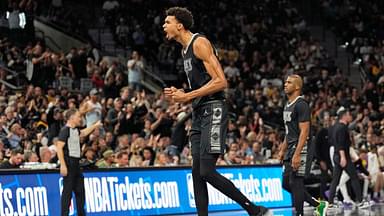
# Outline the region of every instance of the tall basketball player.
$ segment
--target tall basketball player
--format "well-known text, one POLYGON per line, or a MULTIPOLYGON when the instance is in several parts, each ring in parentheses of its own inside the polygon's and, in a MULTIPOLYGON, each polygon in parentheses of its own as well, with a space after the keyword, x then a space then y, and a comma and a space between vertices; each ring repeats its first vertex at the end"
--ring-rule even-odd
POLYGON ((227 124, 227 108, 225 102, 224 90, 227 86, 227 82, 221 66, 215 54, 215 49, 207 38, 197 33, 193 34, 190 30, 193 24, 193 17, 190 11, 185 8, 178 7, 168 8, 163 27, 168 40, 175 40, 183 46, 182 54, 184 61, 184 69, 187 75, 190 92, 186 93, 182 90, 172 87, 163 89, 167 98, 176 102, 186 103, 192 101, 193 112, 192 119, 191 139, 193 163, 192 170, 194 193, 197 211, 199 216, 204 216, 208 215, 208 197, 207 182, 224 194, 232 199, 242 206, 250 215, 268 215, 271 213, 267 209, 261 206, 256 206, 235 187, 233 183, 221 175, 216 170, 216 162, 219 156, 224 153, 227 124))

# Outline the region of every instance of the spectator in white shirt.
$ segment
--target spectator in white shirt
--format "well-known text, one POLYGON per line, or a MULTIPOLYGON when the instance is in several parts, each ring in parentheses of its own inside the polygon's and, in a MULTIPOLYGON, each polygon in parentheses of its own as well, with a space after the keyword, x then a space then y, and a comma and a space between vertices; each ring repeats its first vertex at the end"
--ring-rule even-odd
POLYGON ((232 79, 233 78, 238 77, 240 76, 240 72, 238 68, 235 65, 233 61, 231 61, 228 66, 227 65, 224 69, 224 72, 228 79, 232 79))

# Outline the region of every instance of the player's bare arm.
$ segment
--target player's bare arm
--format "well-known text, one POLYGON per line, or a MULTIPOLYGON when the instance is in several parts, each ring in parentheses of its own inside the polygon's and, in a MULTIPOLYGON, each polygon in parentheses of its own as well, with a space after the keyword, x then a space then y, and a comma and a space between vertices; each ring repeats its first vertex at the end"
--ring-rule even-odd
POLYGON ((301 163, 301 161, 300 154, 302 150, 306 143, 309 133, 310 126, 310 122, 308 121, 304 122, 301 122, 299 123, 300 133, 298 144, 294 153, 292 160, 292 166, 294 170, 296 170, 300 167, 301 163))
POLYGON ((278 159, 281 161, 283 161, 284 155, 288 147, 287 141, 285 137, 284 140, 280 147, 280 150, 278 155, 278 159))

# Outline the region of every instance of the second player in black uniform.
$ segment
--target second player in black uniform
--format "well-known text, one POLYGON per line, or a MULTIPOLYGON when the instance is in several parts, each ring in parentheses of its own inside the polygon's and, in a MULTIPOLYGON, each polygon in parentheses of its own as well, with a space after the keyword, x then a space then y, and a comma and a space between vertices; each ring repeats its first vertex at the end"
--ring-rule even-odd
POLYGON ((308 104, 301 95, 300 97, 303 84, 302 78, 297 75, 289 75, 285 82, 284 90, 288 98, 288 102, 284 109, 283 115, 285 127, 285 138, 280 151, 279 156, 283 163, 284 172, 283 175, 283 188, 290 192, 293 198, 293 203, 297 216, 303 215, 303 205, 305 201, 315 207, 317 215, 324 216, 326 215, 326 211, 328 207, 328 202, 322 201, 318 201, 311 196, 306 190, 304 184, 305 169, 307 149, 307 143, 310 131, 310 109, 308 104))

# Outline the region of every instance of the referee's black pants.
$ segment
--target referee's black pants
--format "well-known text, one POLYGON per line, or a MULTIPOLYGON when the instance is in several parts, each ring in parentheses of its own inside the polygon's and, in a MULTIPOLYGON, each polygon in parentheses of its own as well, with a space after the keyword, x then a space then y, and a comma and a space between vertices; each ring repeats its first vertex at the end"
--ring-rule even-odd
POLYGON ((327 189, 327 184, 331 177, 328 173, 329 167, 330 167, 326 161, 322 160, 320 162, 320 169, 321 173, 320 178, 320 199, 324 200, 328 198, 325 197, 325 192, 327 189))
POLYGON ((334 165, 332 180, 330 188, 329 203, 333 203, 335 195, 336 195, 336 189, 339 183, 341 175, 343 170, 349 175, 352 186, 352 188, 358 202, 362 202, 362 195, 361 188, 359 180, 357 173, 356 168, 350 157, 347 156, 346 159, 347 163, 345 167, 343 169, 340 165, 340 155, 335 153, 334 157, 335 167, 334 165))
POLYGON ((72 196, 72 190, 75 194, 76 199, 77 215, 82 216, 86 215, 84 208, 85 200, 84 177, 80 168, 79 162, 79 158, 65 158, 66 163, 68 171, 67 176, 63 177, 63 188, 61 200, 61 216, 67 216, 69 213, 69 208, 72 196))
POLYGON ((320 204, 306 191, 304 184, 304 177, 302 176, 298 176, 296 172, 293 169, 291 165, 291 160, 286 160, 288 161, 284 161, 283 183, 283 188, 286 190, 291 193, 293 200, 293 204, 295 208, 296 214, 297 216, 302 215, 300 216, 304 215, 303 213, 303 209, 304 201, 308 202, 308 203, 314 207, 316 207, 320 204))

